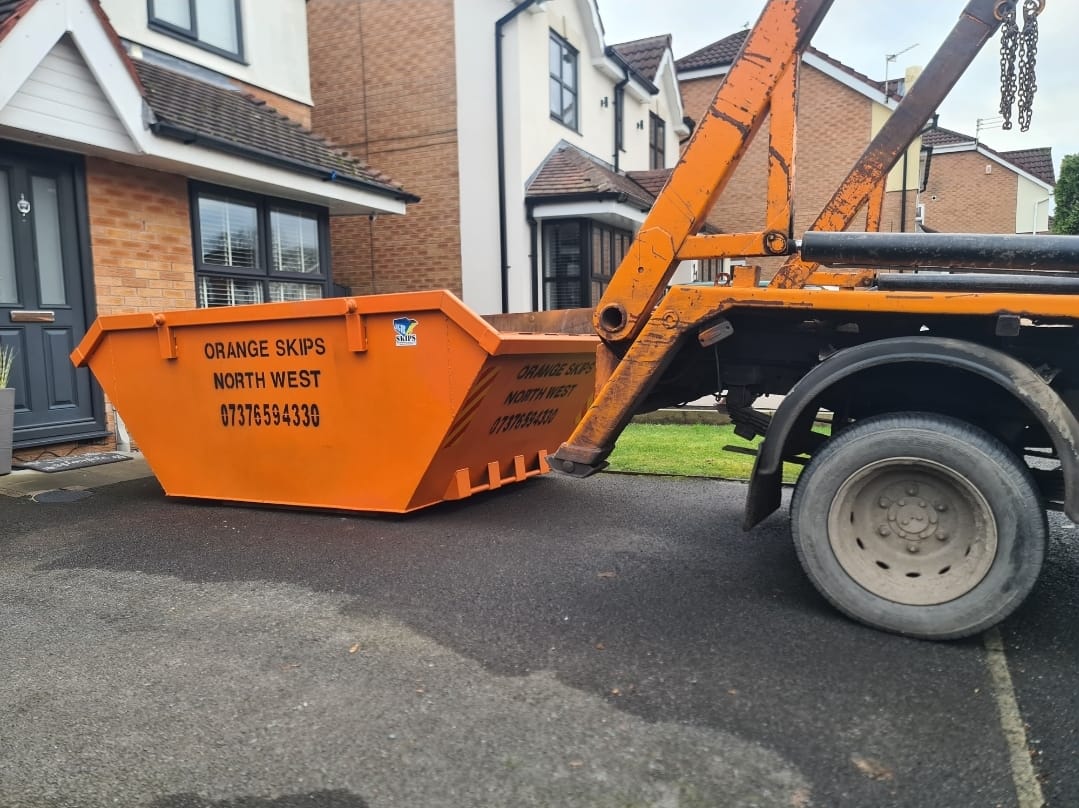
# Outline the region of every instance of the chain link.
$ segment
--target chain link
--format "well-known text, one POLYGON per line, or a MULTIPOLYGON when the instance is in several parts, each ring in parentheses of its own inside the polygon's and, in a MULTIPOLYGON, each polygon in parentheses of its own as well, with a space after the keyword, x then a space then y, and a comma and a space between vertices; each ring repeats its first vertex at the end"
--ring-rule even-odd
POLYGON ((996 15, 1001 21, 1001 101, 999 110, 1003 119, 1002 126, 1004 130, 1012 129, 1012 111, 1018 99, 1018 117, 1021 131, 1028 131, 1031 124, 1033 109, 1033 100, 1037 90, 1036 67, 1039 34, 1038 18, 1045 5, 1045 0, 1001 0, 996 7, 996 15), (1023 11, 1023 30, 1019 30, 1017 3, 1022 1, 1023 11))
POLYGON ((1031 125, 1033 110, 1033 102, 1037 89, 1036 66, 1039 33, 1038 26, 1038 16, 1044 4, 1041 0, 1024 0, 1024 27, 1020 40, 1019 66, 1018 113, 1020 128, 1022 132, 1028 131, 1031 125))
POLYGON ((1002 21, 1001 30, 1001 98, 999 112, 1003 118, 1002 129, 1007 130, 1012 129, 1012 111, 1017 93, 1016 61, 1019 42, 1019 31, 1016 18, 1016 8, 1014 0, 1007 0, 997 6, 997 13, 1002 21))

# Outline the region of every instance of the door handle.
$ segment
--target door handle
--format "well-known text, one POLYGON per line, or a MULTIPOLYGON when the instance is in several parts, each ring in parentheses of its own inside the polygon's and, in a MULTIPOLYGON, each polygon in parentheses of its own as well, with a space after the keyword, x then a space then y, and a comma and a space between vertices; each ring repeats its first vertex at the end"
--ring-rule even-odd
POLYGON ((55 322, 55 312, 44 310, 20 310, 20 311, 10 311, 10 321, 13 323, 51 323, 55 322))

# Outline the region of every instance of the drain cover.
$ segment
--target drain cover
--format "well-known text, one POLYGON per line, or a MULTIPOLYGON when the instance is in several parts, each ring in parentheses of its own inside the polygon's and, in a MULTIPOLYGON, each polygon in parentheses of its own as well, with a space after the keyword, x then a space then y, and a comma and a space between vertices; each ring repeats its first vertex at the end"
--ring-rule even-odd
POLYGON ((92 492, 87 490, 59 489, 54 489, 37 494, 32 497, 33 502, 44 504, 55 504, 75 502, 92 496, 92 492))

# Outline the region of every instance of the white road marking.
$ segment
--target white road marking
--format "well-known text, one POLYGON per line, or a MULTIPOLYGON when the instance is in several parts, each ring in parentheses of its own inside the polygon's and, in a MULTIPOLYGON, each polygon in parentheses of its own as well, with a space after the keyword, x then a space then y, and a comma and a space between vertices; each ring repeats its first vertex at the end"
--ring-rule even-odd
POLYGON ((1025 728, 1018 705, 1014 687, 1007 663, 1002 636, 996 627, 986 632, 983 638, 992 685, 993 694, 998 706, 1001 724, 1009 754, 1013 779, 1016 789, 1019 808, 1043 808, 1045 801, 1031 759, 1025 728))

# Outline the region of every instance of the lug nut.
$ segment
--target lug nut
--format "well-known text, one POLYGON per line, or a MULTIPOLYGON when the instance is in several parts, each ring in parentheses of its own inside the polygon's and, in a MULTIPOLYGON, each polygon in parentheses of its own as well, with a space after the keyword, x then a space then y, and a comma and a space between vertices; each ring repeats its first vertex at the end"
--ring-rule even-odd
POLYGON ((879 507, 883 509, 887 508, 891 505, 891 501, 883 496, 879 501, 879 507))
POLYGON ((948 507, 946 503, 938 503, 934 506, 938 512, 944 512, 948 510, 948 507))
POLYGON ((881 536, 884 537, 891 535, 891 530, 888 526, 882 525, 878 531, 881 536))
POLYGON ((944 542, 948 540, 949 536, 947 532, 939 532, 936 537, 938 541, 944 542))
POLYGON ((914 544, 909 544, 907 547, 908 553, 913 554, 917 554, 920 552, 920 548, 914 544))
POLYGON ((910 496, 914 496, 918 494, 918 489, 917 485, 912 485, 907 488, 907 492, 910 496))

